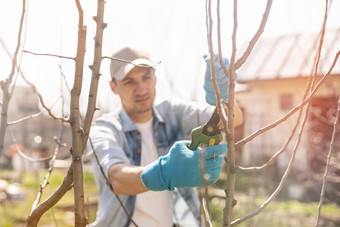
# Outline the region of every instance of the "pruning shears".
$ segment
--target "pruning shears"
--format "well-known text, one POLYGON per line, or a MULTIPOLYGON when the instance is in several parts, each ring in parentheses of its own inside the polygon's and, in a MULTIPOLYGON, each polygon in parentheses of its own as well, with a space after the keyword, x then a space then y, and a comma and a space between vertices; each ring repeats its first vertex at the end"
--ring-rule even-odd
POLYGON ((191 132, 191 143, 187 147, 191 150, 196 150, 199 145, 202 144, 207 145, 205 146, 210 146, 219 144, 223 139, 223 137, 221 133, 222 126, 219 114, 218 113, 217 109, 216 107, 209 121, 206 124, 193 129, 191 132))

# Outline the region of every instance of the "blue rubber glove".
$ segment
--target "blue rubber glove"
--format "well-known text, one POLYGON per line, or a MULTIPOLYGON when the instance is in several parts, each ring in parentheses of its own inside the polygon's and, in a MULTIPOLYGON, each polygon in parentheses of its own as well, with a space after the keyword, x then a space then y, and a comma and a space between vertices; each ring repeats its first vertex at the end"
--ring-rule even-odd
POLYGON ((209 174, 209 178, 206 183, 210 185, 216 182, 219 178, 223 161, 222 153, 223 154, 227 152, 227 144, 225 143, 220 144, 208 147, 204 149, 199 148, 194 151, 191 150, 187 147, 190 141, 177 141, 170 149, 169 153, 166 155, 161 157, 148 165, 144 167, 141 177, 143 184, 149 189, 153 191, 174 190, 174 187, 198 187, 203 186, 202 174, 200 167, 200 152, 204 152, 206 173, 209 174))
MULTIPOLYGON (((215 68, 216 76, 216 80, 221 94, 221 98, 225 101, 227 101, 228 97, 228 77, 224 74, 223 69, 219 62, 219 59, 217 54, 215 54, 214 59, 215 68)), ((205 79, 204 88, 206 92, 205 98, 207 102, 211 105, 217 106, 216 105, 216 97, 215 95, 213 83, 211 78, 210 65, 210 55, 204 55, 205 63, 206 61, 206 66, 205 79)), ((227 69, 229 68, 229 60, 223 57, 223 61, 227 69)), ((235 74, 235 79, 237 78, 237 74, 235 74)))

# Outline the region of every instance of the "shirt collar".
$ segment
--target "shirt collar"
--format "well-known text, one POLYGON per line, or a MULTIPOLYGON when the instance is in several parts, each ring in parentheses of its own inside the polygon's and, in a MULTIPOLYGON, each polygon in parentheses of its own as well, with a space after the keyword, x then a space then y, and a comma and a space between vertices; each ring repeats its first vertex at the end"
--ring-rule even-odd
MULTIPOLYGON (((122 131, 126 132, 131 131, 137 130, 137 128, 135 124, 131 119, 122 106, 119 113, 119 115, 121 122, 122 127, 122 131)), ((154 119, 153 121, 157 123, 160 122, 160 123, 164 123, 164 120, 155 106, 153 106, 153 115, 154 119)))

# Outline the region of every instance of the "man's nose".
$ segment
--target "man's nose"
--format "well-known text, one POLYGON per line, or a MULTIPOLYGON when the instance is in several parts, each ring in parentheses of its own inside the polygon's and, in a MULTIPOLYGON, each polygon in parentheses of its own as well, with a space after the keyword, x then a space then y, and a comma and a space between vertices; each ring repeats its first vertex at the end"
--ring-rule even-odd
POLYGON ((140 82, 136 84, 136 86, 135 90, 136 94, 143 94, 147 91, 146 86, 147 85, 143 82, 140 82))

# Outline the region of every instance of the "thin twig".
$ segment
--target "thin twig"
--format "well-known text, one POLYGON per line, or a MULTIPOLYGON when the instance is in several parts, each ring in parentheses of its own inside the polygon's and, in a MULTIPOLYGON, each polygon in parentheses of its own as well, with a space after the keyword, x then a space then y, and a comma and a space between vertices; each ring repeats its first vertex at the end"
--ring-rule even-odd
MULTIPOLYGON (((205 217, 207 224, 211 227, 213 227, 210 217, 207 205, 207 196, 203 196, 202 199, 202 205, 205 217)), ((204 187, 207 188, 207 187, 208 186, 204 187)))
POLYGON ((33 91, 38 97, 42 106, 54 120, 59 120, 63 122, 69 122, 69 120, 68 118, 55 116, 52 112, 51 109, 49 109, 45 103, 43 98, 41 94, 37 89, 35 85, 26 78, 22 71, 20 71, 20 73, 24 81, 29 85, 33 91))
POLYGON ((338 106, 336 116, 336 120, 335 120, 333 128, 332 137, 329 150, 327 157, 326 167, 323 178, 323 182, 320 197, 320 201, 319 201, 317 217, 315 225, 315 227, 319 226, 319 224, 321 213, 322 206, 324 201, 326 185, 327 185, 327 178, 330 165, 330 161, 334 148, 335 139, 338 132, 338 130, 340 123, 340 97, 338 100, 338 106))
POLYGON ((102 51, 103 35, 104 29, 108 26, 104 22, 105 0, 97 0, 97 15, 93 18, 96 23, 96 30, 95 41, 94 52, 93 63, 90 67, 92 74, 90 87, 88 99, 87 109, 84 122, 84 135, 82 139, 82 143, 85 148, 87 142, 90 130, 91 125, 94 115, 95 111, 97 110, 96 105, 98 91, 98 87, 99 81, 101 75, 100 70, 102 58, 102 51))
MULTIPOLYGON (((42 185, 40 185, 40 189, 36 199, 33 204, 32 207, 31 214, 35 208, 36 208, 40 201, 43 193, 44 188, 48 185, 50 177, 54 168, 54 164, 57 157, 57 155, 59 152, 60 147, 61 147, 64 145, 61 143, 64 132, 64 126, 62 121, 61 123, 59 139, 56 136, 54 139, 56 143, 55 150, 52 159, 49 164, 49 167, 48 172, 44 179, 44 181, 42 185)), ((61 96, 60 97, 62 101, 61 106, 62 115, 64 115, 64 100, 62 95, 63 93, 62 86, 60 86, 60 92, 61 96)))
POLYGON ((279 184, 275 190, 271 195, 258 209, 243 217, 235 220, 231 223, 232 225, 233 226, 250 219, 251 218, 261 213, 264 208, 266 208, 282 189, 291 170, 295 159, 296 152, 301 140, 302 134, 307 118, 308 114, 308 109, 309 105, 308 103, 306 110, 303 122, 300 129, 298 138, 296 143, 292 152, 291 158, 289 162, 285 172, 282 177, 279 184))
MULTIPOLYGON (((21 17, 20 21, 18 34, 17 39, 17 43, 15 51, 12 60, 11 71, 9 75, 4 81, 0 81, 0 85, 2 90, 2 102, 1 111, 0 132, 0 158, 2 154, 3 153, 5 137, 6 133, 8 116, 8 109, 9 103, 11 96, 10 92, 10 88, 9 88, 12 82, 15 73, 17 62, 17 57, 21 44, 21 37, 25 15, 26 5, 26 0, 23 0, 22 6, 21 17)), ((2 41, 3 47, 4 45, 2 41)))
POLYGON ((24 50, 22 50, 23 53, 27 53, 39 56, 47 56, 60 58, 74 60, 76 59, 74 57, 70 57, 58 55, 45 53, 41 54, 43 53, 35 53, 30 51, 24 50))
POLYGON ((22 151, 21 150, 14 136, 13 132, 11 128, 9 128, 10 134, 11 132, 12 139, 15 145, 15 148, 19 155, 23 158, 32 162, 41 162, 49 160, 53 157, 51 156, 43 158, 32 158, 28 156, 22 151))
MULTIPOLYGON (((18 120, 7 123, 7 126, 9 126, 20 123, 27 120, 40 116, 42 113, 46 112, 46 109, 43 110, 35 114, 33 114, 29 116, 19 119, 18 120)), ((52 103, 52 106, 48 109, 52 109, 53 106, 56 105, 56 104, 61 97, 59 97, 53 105, 52 103)))
POLYGON ((69 93, 71 93, 71 90, 68 84, 65 76, 62 70, 62 68, 60 64, 58 64, 58 66, 60 70, 60 74, 63 79, 69 93))
POLYGON ((22 118, 18 120, 7 123, 7 126, 9 126, 17 124, 27 120, 30 119, 40 116, 42 113, 46 111, 47 110, 43 110, 35 114, 33 114, 29 116, 22 118))
POLYGON ((210 60, 210 65, 211 79, 213 83, 214 90, 216 98, 216 105, 220 118, 222 121, 227 138, 230 134, 230 132, 227 126, 227 120, 222 116, 225 116, 221 107, 222 106, 221 99, 221 94, 217 83, 216 76, 215 58, 213 50, 212 33, 213 24, 211 8, 211 0, 207 0, 206 7, 206 19, 207 37, 209 50, 210 60))
POLYGON ((260 25, 257 31, 251 41, 250 41, 248 46, 246 50, 243 54, 237 61, 235 64, 235 70, 239 69, 245 62, 250 54, 256 43, 264 31, 265 26, 269 15, 273 0, 268 0, 267 3, 265 11, 260 25))
MULTIPOLYGON (((12 88, 10 92, 10 94, 13 94, 16 86, 17 78, 18 78, 21 66, 21 63, 23 58, 23 54, 21 52, 19 59, 19 63, 17 63, 17 67, 18 69, 15 75, 15 76, 12 88)), ((22 48, 24 48, 26 43, 27 32, 27 28, 28 20, 24 20, 24 33, 23 37, 22 48)), ((26 9, 26 13, 25 14, 27 19, 29 16, 29 10, 26 9)), ((26 0, 26 5, 29 6, 29 0, 26 0)))
MULTIPOLYGON (((316 51, 316 56, 314 57, 313 66, 312 72, 308 82, 306 88, 303 98, 304 101, 307 97, 308 91, 310 94, 313 90, 314 85, 315 81, 315 77, 316 77, 321 54, 325 32, 326 25, 328 14, 328 1, 326 0, 326 4, 323 22, 322 27, 320 33, 320 38, 317 53, 316 51)), ((237 167, 238 170, 247 171, 252 171, 261 170, 269 166, 276 160, 278 156, 284 152, 292 138, 295 132, 300 121, 300 119, 302 115, 302 109, 301 107, 297 121, 289 137, 283 147, 276 153, 272 156, 268 162, 263 165, 259 167, 251 167, 247 168, 241 167, 237 167)))
POLYGON ((302 111, 302 109, 301 108, 300 115, 289 137, 284 144, 283 147, 272 156, 270 158, 266 163, 261 166, 248 167, 244 167, 238 166, 236 168, 237 171, 242 171, 246 172, 251 171, 257 171, 262 170, 268 167, 273 164, 280 155, 285 151, 293 137, 297 128, 299 124, 300 118, 302 111))
POLYGON ((208 188, 207 184, 208 176, 206 172, 205 155, 205 150, 203 149, 206 147, 201 147, 203 148, 200 152, 199 157, 199 164, 200 170, 202 177, 203 186, 199 189, 199 195, 201 202, 201 207, 203 211, 205 219, 205 223, 211 226, 211 221, 210 219, 208 207, 209 207, 208 202, 208 188))
POLYGON ((73 163, 71 163, 71 164, 64 179, 62 183, 53 194, 42 203, 37 206, 32 212, 28 218, 26 222, 26 227, 36 227, 41 217, 45 212, 56 204, 71 188, 72 190, 73 174, 73 163))
POLYGON ((310 100, 318 90, 321 86, 325 80, 331 73, 337 62, 338 58, 340 54, 340 50, 336 55, 331 67, 328 72, 324 75, 312 91, 306 99, 290 111, 285 115, 276 121, 271 124, 264 127, 260 129, 254 133, 236 143, 237 148, 239 148, 259 135, 275 127, 280 124, 286 120, 296 112, 303 106, 310 101, 310 100))
MULTIPOLYGON (((58 153, 59 153, 59 148, 62 146, 61 143, 60 139, 55 139, 56 145, 54 153, 51 161, 50 164, 47 175, 45 176, 43 184, 40 185, 40 189, 36 199, 33 204, 31 212, 36 208, 40 201, 43 193, 44 188, 49 184, 49 180, 53 170, 55 161, 58 153)), ((63 132, 63 130, 62 129, 61 132, 61 136, 63 132)), ((61 124, 63 124, 62 122, 61 124)))
POLYGON ((224 64, 222 53, 221 33, 221 27, 220 10, 220 0, 218 0, 217 3, 217 31, 218 49, 218 55, 219 61, 224 73, 227 77, 229 77, 229 73, 228 70, 224 64))
MULTIPOLYGON (((310 103, 311 102, 307 101, 306 111, 305 114, 299 133, 295 146, 292 153, 291 159, 284 174, 281 179, 280 183, 276 189, 268 199, 262 204, 260 208, 246 216, 240 219, 233 221, 232 224, 235 225, 247 220, 255 216, 261 212, 277 195, 281 190, 292 168, 294 161, 297 149, 300 143, 302 135, 303 130, 306 123, 309 111, 310 103)), ((320 39, 319 46, 313 66, 314 66, 314 68, 312 80, 310 86, 310 93, 309 98, 318 87, 320 83, 319 82, 313 91, 313 89, 315 78, 317 74, 318 70, 319 61, 320 61, 321 52, 323 44, 323 39, 327 20, 328 8, 328 0, 326 0, 326 7, 324 19, 321 31, 322 30, 320 39)), ((333 62, 332 66, 328 73, 330 74, 334 65, 336 61, 336 59, 335 62, 333 62)), ((339 52, 338 52, 335 59, 339 57, 339 52)), ((323 80, 326 77, 324 76, 323 80)), ((307 92, 305 95, 306 96, 307 92)))
POLYGON ((155 67, 157 65, 161 63, 161 61, 159 61, 156 63, 155 63, 151 66, 150 65, 136 64, 131 61, 126 60, 114 57, 103 56, 102 59, 108 59, 116 61, 118 61, 126 63, 131 64, 137 67, 145 67, 150 68, 148 67, 155 67))
POLYGON ((90 143, 90 145, 92 149, 98 165, 102 175, 109 186, 111 190, 116 197, 118 201, 123 209, 125 213, 131 222, 137 227, 139 227, 138 226, 134 221, 128 212, 126 208, 119 197, 115 192, 111 184, 110 184, 109 180, 105 174, 103 169, 101 165, 95 149, 91 139, 90 136, 88 139, 90 143))

